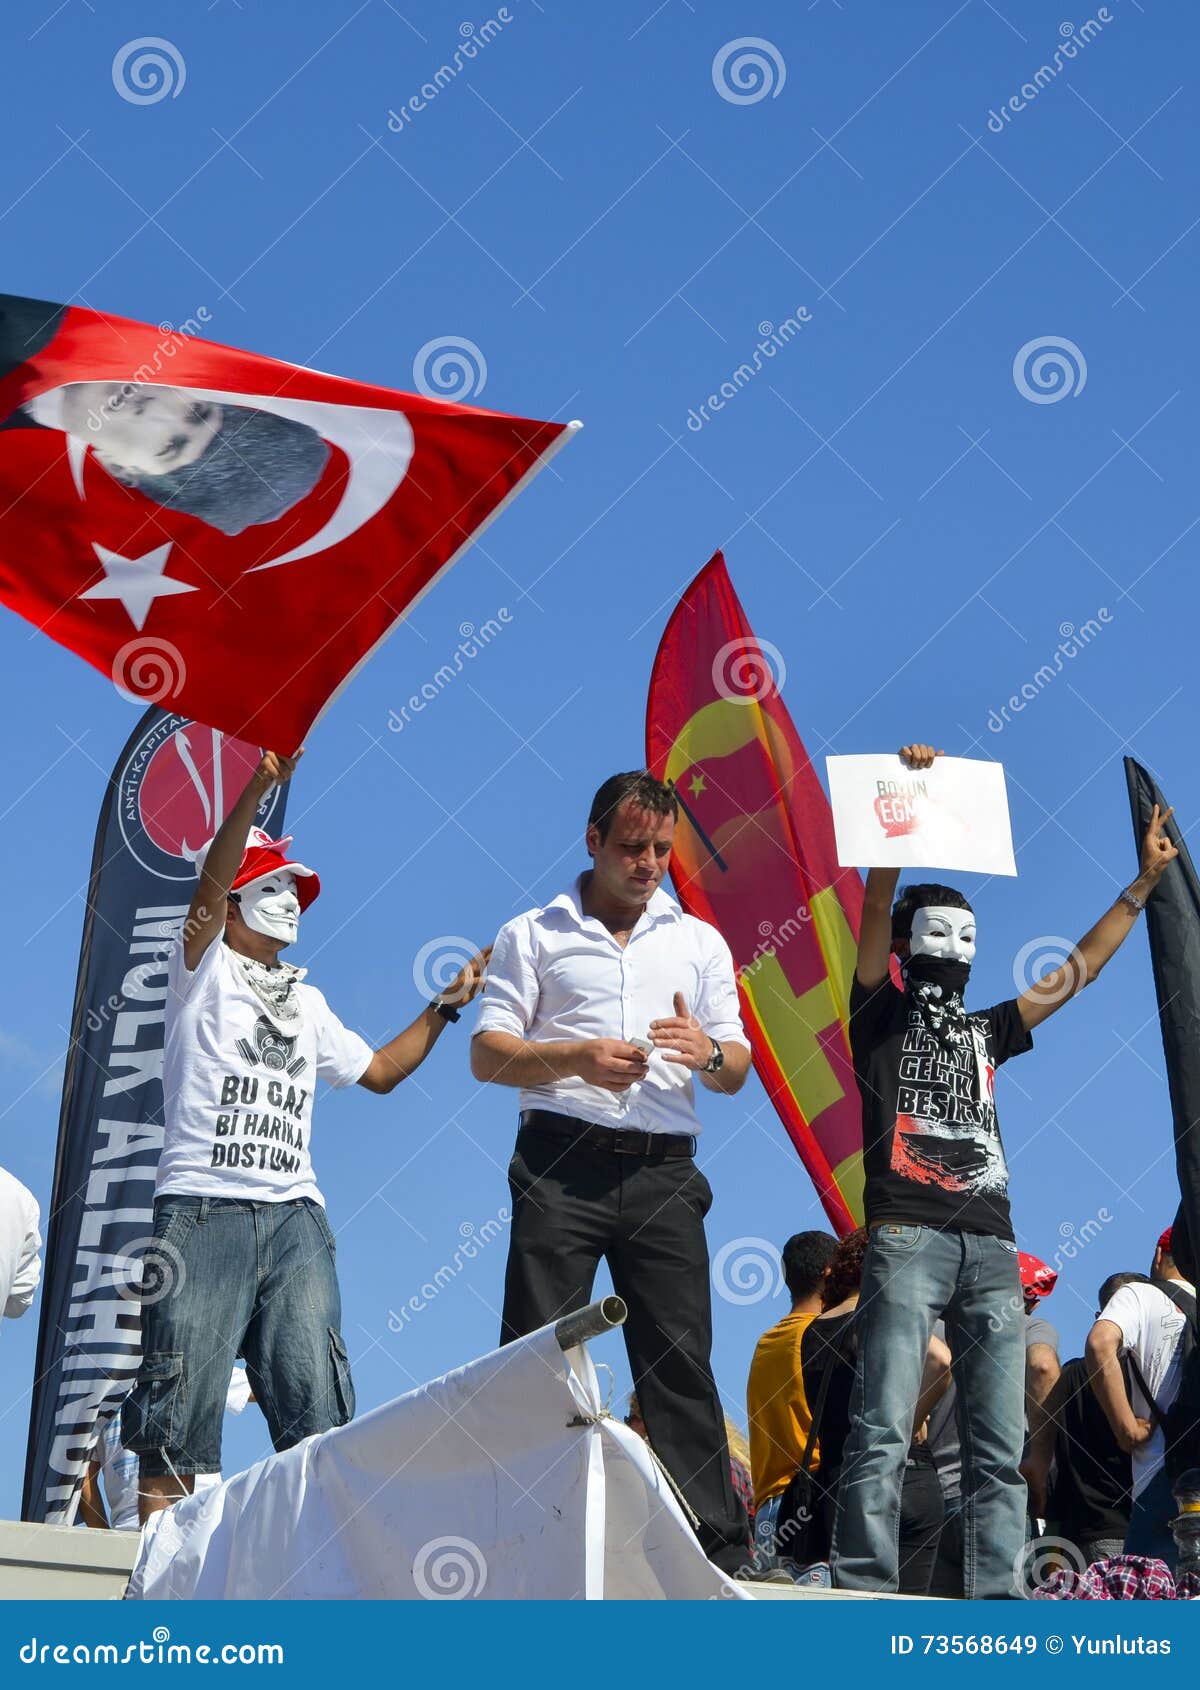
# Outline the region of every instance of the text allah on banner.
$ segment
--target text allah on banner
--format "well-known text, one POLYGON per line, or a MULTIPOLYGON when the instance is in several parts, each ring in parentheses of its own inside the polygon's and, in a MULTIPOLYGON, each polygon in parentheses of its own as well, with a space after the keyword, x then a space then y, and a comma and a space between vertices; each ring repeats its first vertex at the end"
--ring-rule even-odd
MULTIPOLYGON (((261 749, 152 706, 125 745, 106 789, 96 833, 64 1082, 49 1221, 22 1513, 25 1520, 69 1525, 99 1426, 129 1389, 140 1360, 140 1287, 151 1295, 169 1287, 177 1265, 152 1242, 154 1187, 163 1133, 162 1071, 167 954, 184 921, 196 882, 193 853, 211 838, 259 762, 261 749)), ((281 830, 287 790, 276 786, 265 796, 255 821, 277 835, 281 830)))

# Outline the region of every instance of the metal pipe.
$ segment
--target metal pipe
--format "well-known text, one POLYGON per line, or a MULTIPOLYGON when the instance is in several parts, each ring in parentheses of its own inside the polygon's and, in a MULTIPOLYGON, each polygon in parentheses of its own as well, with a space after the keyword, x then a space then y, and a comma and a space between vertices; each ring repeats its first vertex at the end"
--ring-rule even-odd
POLYGON ((623 1324, 627 1316, 627 1306, 621 1298, 610 1295, 562 1318, 555 1324, 555 1337, 561 1349, 569 1350, 623 1324))

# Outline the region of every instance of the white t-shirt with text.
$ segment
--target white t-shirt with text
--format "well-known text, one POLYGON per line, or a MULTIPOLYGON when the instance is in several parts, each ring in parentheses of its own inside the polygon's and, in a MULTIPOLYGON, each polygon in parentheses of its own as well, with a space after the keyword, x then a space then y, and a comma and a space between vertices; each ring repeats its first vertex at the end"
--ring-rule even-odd
MULTIPOLYGON (((1120 1287, 1101 1312, 1099 1317, 1120 1327, 1123 1352, 1132 1353, 1151 1392, 1164 1412, 1173 1404, 1180 1387, 1180 1355, 1185 1316, 1171 1299, 1154 1285, 1133 1282, 1120 1287)), ((1162 1426, 1156 1425, 1151 1438, 1132 1452, 1133 1494, 1136 1498, 1162 1467, 1166 1455, 1162 1426)), ((1135 1379, 1131 1379, 1133 1413, 1140 1418, 1153 1419, 1153 1412, 1135 1379)), ((1180 1289, 1195 1295, 1192 1285, 1179 1280, 1180 1289)))
POLYGON ((223 939, 210 944, 193 972, 187 970, 180 940, 169 958, 163 1071, 165 1132, 155 1195, 176 1194, 274 1201, 308 1198, 324 1204, 312 1171, 310 1144, 314 1089, 318 1077, 338 1088, 357 1082, 374 1054, 364 1039, 341 1024, 318 989, 301 982, 295 988, 304 1011, 294 1031, 283 1033, 250 985, 223 939))

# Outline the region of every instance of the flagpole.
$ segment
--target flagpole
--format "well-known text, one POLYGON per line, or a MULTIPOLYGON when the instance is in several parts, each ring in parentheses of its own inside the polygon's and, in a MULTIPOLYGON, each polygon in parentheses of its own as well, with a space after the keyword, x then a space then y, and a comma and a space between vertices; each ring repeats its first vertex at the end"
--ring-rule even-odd
POLYGON ((688 820, 715 864, 723 872, 727 872, 728 865, 701 825, 679 790, 674 781, 669 780, 665 783, 674 795, 688 820))

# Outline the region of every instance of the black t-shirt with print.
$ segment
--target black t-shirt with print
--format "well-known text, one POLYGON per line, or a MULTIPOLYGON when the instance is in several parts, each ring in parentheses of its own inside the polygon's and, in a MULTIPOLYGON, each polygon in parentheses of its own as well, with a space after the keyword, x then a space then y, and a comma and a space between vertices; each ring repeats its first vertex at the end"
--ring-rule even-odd
POLYGON ((913 992, 897 989, 890 977, 870 991, 855 978, 851 984, 849 1033, 856 1077, 862 1097, 866 1217, 868 1224, 887 1222, 1013 1238, 1007 1191, 1007 1168, 992 1095, 993 1071, 1008 1059, 1032 1048, 1032 1036, 1023 1026, 1015 998, 980 1012, 945 1014, 915 1001, 913 992))

